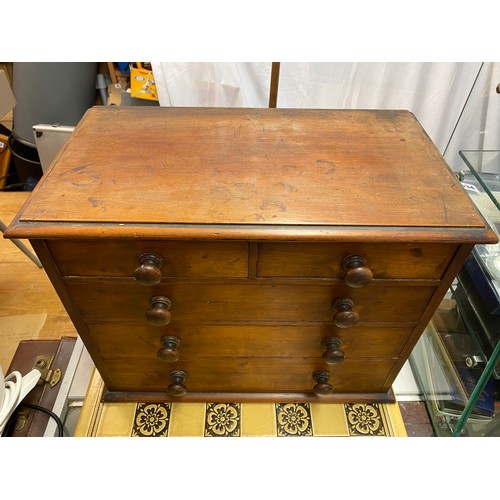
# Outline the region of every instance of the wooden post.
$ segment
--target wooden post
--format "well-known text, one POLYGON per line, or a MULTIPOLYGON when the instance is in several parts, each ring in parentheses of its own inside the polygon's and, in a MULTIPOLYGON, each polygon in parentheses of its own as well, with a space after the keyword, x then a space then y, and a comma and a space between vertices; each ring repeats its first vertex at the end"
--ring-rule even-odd
POLYGON ((277 104, 277 100, 278 88, 279 79, 280 63, 278 62, 273 62, 272 65, 271 76, 270 89, 269 108, 276 108, 277 104))

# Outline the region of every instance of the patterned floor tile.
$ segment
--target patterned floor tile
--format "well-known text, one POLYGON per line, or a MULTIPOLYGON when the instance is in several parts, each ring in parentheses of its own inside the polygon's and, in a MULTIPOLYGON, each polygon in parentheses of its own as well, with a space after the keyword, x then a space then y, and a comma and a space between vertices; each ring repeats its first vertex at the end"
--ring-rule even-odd
POLYGON ((138 403, 137 405, 131 436, 134 437, 167 437, 170 422, 171 408, 171 403, 138 403))
POLYGON ((387 436, 387 434, 381 412, 378 404, 365 404, 357 403, 355 404, 344 404, 349 434, 351 436, 387 436))
POLYGON ((239 437, 241 434, 241 403, 206 403, 205 428, 205 437, 239 437))
POLYGON ((313 436, 310 407, 309 403, 276 403, 276 411, 277 433, 278 437, 293 436, 313 436))

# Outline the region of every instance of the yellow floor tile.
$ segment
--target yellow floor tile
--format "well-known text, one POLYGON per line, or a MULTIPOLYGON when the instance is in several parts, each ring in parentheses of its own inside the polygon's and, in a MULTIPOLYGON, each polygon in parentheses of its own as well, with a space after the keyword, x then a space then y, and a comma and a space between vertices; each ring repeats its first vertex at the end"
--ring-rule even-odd
POLYGON ((172 403, 171 410, 171 417, 168 435, 171 437, 204 437, 205 417, 205 403, 172 403))
POLYGON ((102 406, 101 417, 95 435, 98 437, 109 437, 130 436, 134 420, 136 407, 136 403, 107 403, 102 406))
POLYGON ((276 423, 275 407, 274 403, 244 403, 241 407, 241 436, 244 437, 269 436, 277 436, 276 423))
POLYGON ((396 402, 393 404, 388 404, 383 406, 383 410, 386 422, 387 425, 390 431, 391 435, 399 437, 407 437, 407 433, 406 430, 399 406, 396 402))
POLYGON ((314 436, 349 436, 344 407, 342 404, 318 404, 312 403, 310 406, 312 423, 314 436))

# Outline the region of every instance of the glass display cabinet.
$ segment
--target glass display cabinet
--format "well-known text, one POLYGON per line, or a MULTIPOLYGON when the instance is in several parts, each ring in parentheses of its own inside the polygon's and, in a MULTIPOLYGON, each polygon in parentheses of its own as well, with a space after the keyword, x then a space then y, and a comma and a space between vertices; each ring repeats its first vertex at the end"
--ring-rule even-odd
MULTIPOLYGON (((500 436, 500 333, 500 244, 490 245, 477 245, 469 257, 410 357, 410 364, 425 401, 436 436, 500 436)), ((496 233, 500 234, 500 150, 480 151, 460 150, 459 154, 466 166, 457 175, 464 188, 496 233)))

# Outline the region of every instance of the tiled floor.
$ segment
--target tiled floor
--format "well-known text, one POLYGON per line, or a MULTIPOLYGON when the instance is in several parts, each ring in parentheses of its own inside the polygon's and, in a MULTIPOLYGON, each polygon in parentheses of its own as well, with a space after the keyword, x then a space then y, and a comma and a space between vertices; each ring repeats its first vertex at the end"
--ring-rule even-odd
POLYGON ((394 436, 386 409, 376 404, 329 405, 302 403, 214 403, 116 403, 105 405, 100 416, 100 421, 93 436, 116 436, 118 428, 116 424, 117 420, 124 419, 121 435, 133 437, 292 437, 333 436, 394 436))
POLYGON ((398 404, 333 404, 311 403, 251 403, 217 402, 202 403, 182 402, 131 403, 102 402, 104 386, 98 373, 94 372, 89 385, 89 389, 75 433, 77 437, 325 437, 333 436, 346 437, 406 437, 406 431, 398 404))

